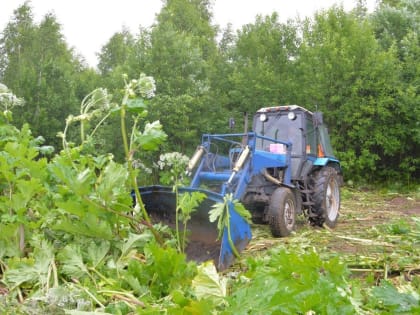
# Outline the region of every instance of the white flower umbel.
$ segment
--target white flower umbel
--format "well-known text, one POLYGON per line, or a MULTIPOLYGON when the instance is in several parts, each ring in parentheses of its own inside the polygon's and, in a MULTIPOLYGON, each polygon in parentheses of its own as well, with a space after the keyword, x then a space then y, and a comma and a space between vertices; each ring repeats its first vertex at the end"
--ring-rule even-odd
POLYGON ((129 85, 130 97, 134 97, 136 95, 149 99, 154 97, 155 96, 156 86, 154 78, 150 76, 147 76, 143 73, 141 73, 138 79, 134 79, 129 82, 129 85))

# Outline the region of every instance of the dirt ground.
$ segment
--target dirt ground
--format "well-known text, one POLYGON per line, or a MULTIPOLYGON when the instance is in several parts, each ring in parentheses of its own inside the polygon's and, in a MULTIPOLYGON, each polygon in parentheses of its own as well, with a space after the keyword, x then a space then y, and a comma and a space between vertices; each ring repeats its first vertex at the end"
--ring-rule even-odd
POLYGON ((272 238, 268 225, 253 225, 253 239, 243 254, 245 256, 266 255, 266 250, 272 247, 277 246, 288 248, 313 248, 324 257, 339 255, 344 262, 348 265, 350 269, 357 273, 374 270, 388 274, 403 272, 420 272, 420 242, 418 226, 416 232, 417 242, 407 241, 405 236, 410 234, 415 224, 413 217, 420 218, 420 193, 416 193, 405 195, 389 193, 380 193, 373 191, 360 191, 344 189, 342 193, 340 214, 337 225, 334 229, 311 227, 303 216, 298 218, 296 232, 288 238, 272 238))
POLYGON ((372 250, 371 246, 366 249, 365 242, 352 241, 351 237, 364 239, 366 238, 370 240, 377 237, 378 228, 384 225, 402 221, 406 222, 410 222, 410 218, 414 216, 420 217, 420 200, 409 196, 382 196, 366 193, 353 193, 350 198, 344 198, 341 207, 339 222, 334 232, 338 234, 339 238, 331 241, 331 249, 340 252, 350 252, 359 253, 368 250, 372 250))

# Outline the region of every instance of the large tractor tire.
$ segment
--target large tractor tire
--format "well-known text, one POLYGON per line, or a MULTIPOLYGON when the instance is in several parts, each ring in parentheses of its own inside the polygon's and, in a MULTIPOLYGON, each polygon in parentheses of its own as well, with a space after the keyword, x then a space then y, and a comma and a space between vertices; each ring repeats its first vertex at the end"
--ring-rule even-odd
POLYGON ((340 178, 336 170, 331 167, 327 166, 320 169, 314 176, 314 191, 312 200, 314 201, 313 210, 314 210, 309 219, 313 225, 322 226, 324 224, 331 228, 335 228, 339 216, 340 202, 340 178))
POLYGON ((292 191, 288 188, 282 187, 278 187, 274 192, 271 197, 269 205, 269 225, 273 236, 277 237, 281 237, 288 236, 295 229, 296 217, 296 203, 294 195, 292 191))

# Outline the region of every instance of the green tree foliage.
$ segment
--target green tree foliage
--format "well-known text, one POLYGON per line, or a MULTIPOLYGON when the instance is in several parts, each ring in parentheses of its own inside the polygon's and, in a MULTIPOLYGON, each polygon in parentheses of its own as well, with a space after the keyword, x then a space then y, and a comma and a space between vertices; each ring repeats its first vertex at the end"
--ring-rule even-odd
POLYGON ((420 26, 419 18, 420 8, 420 2, 417 0, 399 0, 395 1, 382 1, 380 6, 374 13, 371 18, 376 36, 385 50, 395 44, 400 47, 404 39, 410 32, 414 32, 418 33, 420 26))
POLYGON ((294 23, 280 24, 278 15, 274 13, 270 16, 265 17, 257 16, 255 24, 244 25, 239 32, 235 47, 231 53, 232 62, 234 70, 228 77, 231 89, 229 93, 232 105, 240 108, 253 114, 258 108, 292 101, 289 96, 291 88, 290 83, 291 60, 296 57, 297 43, 297 31, 294 23))
POLYGON ((389 167, 389 165, 398 165, 398 169, 392 168, 389 172, 385 172, 387 176, 409 179, 414 178, 419 178, 420 160, 418 152, 420 127, 419 122, 420 118, 420 103, 419 82, 420 66, 419 62, 420 52, 420 1, 416 0, 402 0, 400 1, 383 1, 381 5, 374 13, 371 18, 375 34, 383 49, 394 51, 397 58, 398 67, 394 74, 398 77, 398 84, 396 84, 396 93, 389 95, 397 105, 394 113, 399 131, 399 144, 395 153, 390 156, 385 167, 389 167))
MULTIPOLYGON (((200 138, 201 133, 217 130, 218 122, 227 120, 226 116, 215 115, 223 111, 222 106, 215 102, 211 96, 213 92, 212 81, 216 81, 213 65, 217 56, 217 48, 215 40, 216 28, 210 24, 211 18, 210 5, 209 1, 196 1, 173 0, 164 2, 163 7, 157 18, 157 24, 150 29, 140 28, 140 33, 135 37, 126 31, 114 35, 101 51, 99 66, 105 84, 113 93, 118 94, 115 88, 122 73, 130 74, 140 68, 156 77, 158 97, 151 101, 149 109, 152 118, 161 120, 171 140, 166 145, 166 149, 170 151, 193 151, 200 138)), ((115 143, 114 123, 111 122, 109 135, 104 134, 104 138, 109 139, 108 144, 115 143)))
MULTIPOLYGON (((374 13, 368 13, 364 1, 359 1, 354 11, 346 13, 340 5, 320 12, 305 20, 295 19, 282 24, 277 14, 256 17, 255 22, 244 26, 238 32, 227 26, 220 35, 218 26, 212 24, 212 3, 207 0, 165 0, 154 26, 148 29, 139 26, 139 34, 134 35, 124 29, 112 36, 99 55, 98 72, 83 65, 83 61, 75 57, 62 38, 59 24, 52 15, 47 15, 39 25, 34 24, 30 7, 27 3, 18 8, 0 38, 0 80, 25 99, 26 106, 16 111, 15 118, 18 126, 28 121, 34 134, 44 134, 49 143, 54 143, 56 132, 62 129, 66 113, 77 113, 77 105, 86 94, 100 85, 105 86, 116 99, 122 96, 118 87, 123 72, 132 77, 140 70, 152 74, 156 80, 158 96, 149 103, 150 119, 161 120, 170 140, 163 149, 188 153, 194 150, 202 133, 227 132, 227 121, 232 115, 237 121, 235 132, 243 131, 240 122, 244 112, 253 113, 257 108, 280 104, 298 104, 313 110, 317 108, 324 112, 338 156, 343 162, 347 179, 360 180, 368 182, 382 180, 409 182, 420 177, 418 150, 420 144, 419 125, 419 0, 381 0, 374 13)), ((112 151, 119 160, 124 156, 118 148, 122 140, 117 131, 119 121, 111 119, 106 122, 107 127, 98 131, 99 138, 93 149, 103 152, 112 151)), ((156 157, 143 157, 151 163, 156 157)))
POLYGON ((170 27, 180 33, 184 32, 189 34, 195 38, 197 44, 202 50, 204 59, 212 58, 216 51, 215 46, 215 42, 216 28, 210 24, 212 16, 211 7, 211 1, 207 0, 192 0, 188 1, 182 0, 164 0, 164 5, 161 11, 157 17, 157 27, 170 27))
POLYGON ((222 105, 214 101, 212 96, 215 92, 211 82, 218 80, 214 67, 217 56, 217 48, 215 40, 216 28, 211 25, 211 19, 210 2, 202 0, 189 1, 181 0, 165 1, 163 7, 157 18, 157 24, 151 31, 150 66, 150 73, 155 76, 160 97, 153 102, 151 107, 152 115, 161 119, 169 136, 173 141, 168 141, 168 150, 175 151, 192 152, 200 139, 200 134, 205 133, 219 131, 218 127, 227 120, 222 105))
MULTIPOLYGON (((136 39, 127 29, 123 29, 122 31, 115 33, 103 47, 98 55, 98 71, 99 69, 102 84, 114 95, 114 99, 121 98, 121 91, 119 88, 121 79, 125 74, 133 78, 142 67, 134 66, 131 61, 135 53, 136 39)), ((120 133, 117 132, 119 124, 118 117, 112 117, 105 123, 108 128, 101 128, 96 138, 95 149, 104 152, 113 152, 118 160, 123 160, 123 153, 118 149, 122 141, 120 133)), ((134 122, 129 118, 129 126, 134 122)))
POLYGON ((133 36, 127 29, 123 29, 122 31, 114 34, 106 45, 102 49, 100 55, 100 60, 98 66, 98 68, 103 75, 105 75, 113 70, 119 66, 125 64, 131 53, 132 48, 134 44, 134 40, 133 36))
POLYGON ((147 71, 151 67, 149 53, 150 55, 150 30, 140 27, 140 32, 136 37, 123 27, 122 31, 115 33, 103 47, 98 55, 99 59, 98 68, 100 72, 102 81, 106 87, 112 91, 119 93, 118 88, 123 74, 127 74, 130 78, 136 76, 139 69, 147 71))
POLYGON ((211 15, 209 9, 208 1, 198 0, 193 1, 177 0, 169 0, 164 3, 163 7, 157 18, 158 24, 153 28, 151 36, 152 43, 151 52, 151 64, 153 68, 151 73, 156 77, 157 85, 160 92, 166 95, 176 96, 185 94, 192 95, 198 95, 206 92, 209 87, 208 76, 209 66, 208 62, 212 59, 216 52, 215 35, 215 30, 210 24, 211 15))
POLYGON ((25 107, 15 112, 15 117, 17 125, 29 123, 34 134, 43 134, 49 143, 57 146, 58 141, 55 135, 59 131, 63 129, 65 117, 68 112, 76 108, 79 101, 76 94, 78 89, 84 93, 85 89, 79 87, 78 74, 84 72, 80 61, 75 58, 63 38, 60 25, 53 14, 47 14, 38 26, 33 22, 32 10, 27 2, 15 10, 13 19, 6 27, 0 40, 1 49, 4 62, 0 72, 0 79, 18 94, 25 99, 25 107))
POLYGON ((299 79, 302 93, 297 98, 301 104, 309 104, 314 109, 316 104, 325 114, 333 134, 333 141, 349 177, 358 179, 365 178, 367 181, 390 176, 402 179, 397 170, 401 167, 402 157, 414 153, 406 150, 413 138, 405 127, 410 119, 405 104, 401 103, 398 96, 403 91, 400 81, 400 66, 395 49, 383 50, 374 35, 371 24, 365 19, 361 19, 353 13, 345 13, 342 8, 336 7, 324 12, 318 13, 313 21, 307 21, 304 29, 303 40, 296 65, 297 73, 296 83, 299 79))

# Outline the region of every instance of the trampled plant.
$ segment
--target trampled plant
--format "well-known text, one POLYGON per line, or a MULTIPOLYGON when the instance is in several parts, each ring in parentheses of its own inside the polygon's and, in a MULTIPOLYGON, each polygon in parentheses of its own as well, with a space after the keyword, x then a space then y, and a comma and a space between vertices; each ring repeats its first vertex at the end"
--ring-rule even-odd
POLYGON ((416 314, 420 312, 420 300, 419 293, 414 290, 411 286, 407 286, 404 288, 397 289, 390 281, 383 280, 379 286, 371 288, 371 289, 367 295, 367 306, 371 309, 375 310, 377 313, 386 314, 416 314))
POLYGON ((346 279, 348 272, 343 264, 339 262, 338 257, 327 262, 322 260, 316 252, 312 251, 302 255, 297 252, 281 250, 271 250, 265 259, 250 259, 247 264, 249 269, 233 286, 232 295, 227 298, 229 306, 225 314, 247 314, 251 313, 262 314, 355 314, 358 306, 353 303, 354 296, 352 290, 356 289, 346 279))

